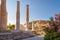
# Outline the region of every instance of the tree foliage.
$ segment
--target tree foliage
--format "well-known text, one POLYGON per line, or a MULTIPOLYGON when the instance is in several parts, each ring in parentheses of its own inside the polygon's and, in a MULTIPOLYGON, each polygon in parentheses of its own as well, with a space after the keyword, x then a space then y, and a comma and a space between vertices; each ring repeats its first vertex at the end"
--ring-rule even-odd
POLYGON ((52 18, 51 16, 50 20, 49 24, 50 22, 50 27, 46 27, 45 30, 46 36, 45 34, 44 40, 60 40, 60 22, 58 22, 54 21, 53 16, 52 18))
POLYGON ((15 30, 15 25, 13 24, 14 25, 9 24, 7 27, 8 30, 15 30))

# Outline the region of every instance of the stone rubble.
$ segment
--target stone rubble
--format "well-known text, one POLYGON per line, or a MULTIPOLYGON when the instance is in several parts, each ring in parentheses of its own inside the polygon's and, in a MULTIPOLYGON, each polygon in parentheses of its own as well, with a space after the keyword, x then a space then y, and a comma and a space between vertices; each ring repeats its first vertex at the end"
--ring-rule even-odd
POLYGON ((35 36, 35 35, 30 32, 27 31, 23 32, 25 31, 14 32, 8 31, 10 32, 0 32, 0 40, 12 40, 23 39, 35 36))

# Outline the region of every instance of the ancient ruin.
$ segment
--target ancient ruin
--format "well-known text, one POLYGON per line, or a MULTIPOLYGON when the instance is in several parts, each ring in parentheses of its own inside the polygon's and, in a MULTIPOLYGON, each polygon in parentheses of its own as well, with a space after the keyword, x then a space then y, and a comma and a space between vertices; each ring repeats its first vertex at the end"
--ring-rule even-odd
POLYGON ((29 30, 29 5, 26 5, 26 30, 29 30))
MULTIPOLYGON (((19 40, 26 38, 34 36, 32 33, 33 32, 28 31, 30 32, 26 31, 24 31, 20 30, 20 1, 17 1, 17 7, 16 20, 16 30, 8 30, 6 29, 7 25, 7 15, 6 4, 6 0, 1 0, 0 11, 0 40, 17 40, 21 39, 19 40), (17 31, 18 30, 20 31, 17 31)), ((28 25, 28 12, 29 8, 28 10, 28 4, 27 7, 27 27, 28 25)))
POLYGON ((7 15, 6 4, 6 0, 1 0, 0 11, 0 30, 6 30, 7 24, 7 15))
POLYGON ((20 30, 20 3, 21 2, 17 1, 17 8, 16 19, 16 30, 20 30))

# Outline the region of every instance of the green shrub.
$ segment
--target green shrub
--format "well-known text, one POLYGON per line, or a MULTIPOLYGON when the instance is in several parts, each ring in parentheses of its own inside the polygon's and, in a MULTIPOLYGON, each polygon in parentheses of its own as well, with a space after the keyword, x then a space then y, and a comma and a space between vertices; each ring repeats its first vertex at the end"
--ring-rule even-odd
POLYGON ((54 20, 51 16, 50 20, 49 24, 50 22, 50 27, 45 28, 45 32, 46 34, 44 38, 44 40, 60 40, 60 22, 58 22, 54 21, 54 20))
POLYGON ((46 35, 45 34, 44 40, 60 40, 60 34, 56 32, 51 32, 53 33, 50 33, 46 35))

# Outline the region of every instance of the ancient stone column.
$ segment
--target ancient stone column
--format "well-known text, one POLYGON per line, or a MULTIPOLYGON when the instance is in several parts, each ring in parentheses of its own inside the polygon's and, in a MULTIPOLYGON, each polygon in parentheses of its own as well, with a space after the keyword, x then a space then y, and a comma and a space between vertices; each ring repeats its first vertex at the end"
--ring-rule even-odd
POLYGON ((32 21, 32 31, 34 31, 34 21, 32 21))
POLYGON ((20 30, 20 1, 17 1, 17 8, 16 19, 16 30, 20 30))
POLYGON ((26 30, 30 29, 29 28, 29 5, 26 5, 26 30))
POLYGON ((0 7, 0 31, 2 29, 1 24, 1 4, 0 7))
POLYGON ((6 5, 6 0, 1 0, 1 26, 0 27, 2 27, 2 30, 6 30, 7 26, 7 16, 6 5))

